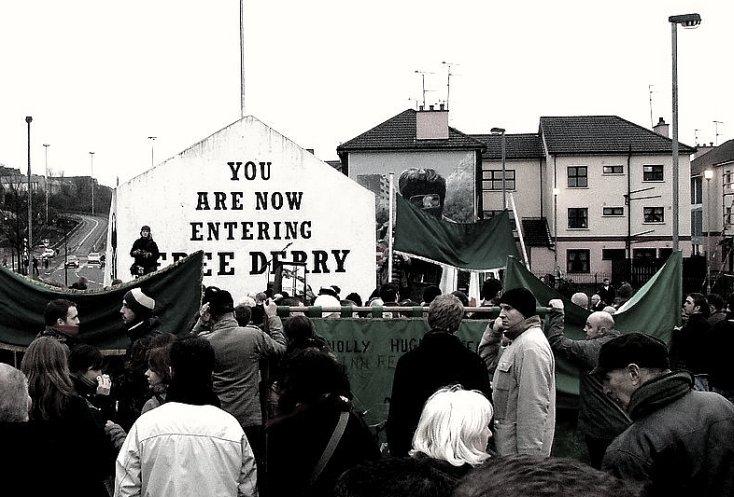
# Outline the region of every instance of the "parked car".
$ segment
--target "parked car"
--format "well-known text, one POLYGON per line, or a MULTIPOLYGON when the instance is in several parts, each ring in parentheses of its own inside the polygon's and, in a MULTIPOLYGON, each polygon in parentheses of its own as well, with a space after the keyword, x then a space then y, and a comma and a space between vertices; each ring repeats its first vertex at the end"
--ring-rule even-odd
POLYGON ((74 255, 69 255, 66 260, 65 265, 65 267, 73 267, 78 268, 80 264, 78 257, 74 255))
POLYGON ((97 252, 90 252, 88 255, 87 260, 87 264, 90 265, 97 265, 101 267, 104 265, 103 262, 101 255, 97 252))
POLYGON ((54 249, 50 248, 45 248, 41 254, 41 258, 51 258, 55 257, 56 253, 54 249))

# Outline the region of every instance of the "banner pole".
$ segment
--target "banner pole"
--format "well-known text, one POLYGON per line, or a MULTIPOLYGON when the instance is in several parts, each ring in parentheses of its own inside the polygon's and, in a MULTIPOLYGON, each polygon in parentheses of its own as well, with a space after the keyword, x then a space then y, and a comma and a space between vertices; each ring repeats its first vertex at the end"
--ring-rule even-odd
POLYGON ((514 215, 516 228, 519 236, 521 247, 523 254, 524 261, 527 268, 530 269, 530 266, 527 253, 526 247, 524 241, 521 225, 520 219, 518 216, 514 199, 514 195, 510 192, 510 201, 512 209, 514 215))
POLYGON ((393 215, 394 201, 394 172, 389 172, 389 202, 388 225, 387 233, 388 239, 388 282, 392 284, 393 278, 393 229, 394 219, 393 215))

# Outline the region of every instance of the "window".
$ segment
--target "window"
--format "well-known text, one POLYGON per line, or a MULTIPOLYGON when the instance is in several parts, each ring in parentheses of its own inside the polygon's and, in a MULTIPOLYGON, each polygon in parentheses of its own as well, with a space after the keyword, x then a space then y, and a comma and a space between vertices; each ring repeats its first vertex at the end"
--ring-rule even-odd
POLYGON ((587 166, 568 166, 568 187, 588 187, 587 166))
POLYGON ((603 216, 623 216, 624 214, 624 208, 622 207, 604 207, 603 210, 603 216))
POLYGON ((730 206, 726 207, 725 218, 726 225, 727 224, 732 224, 732 208, 733 207, 730 206))
POLYGON ((664 207, 644 207, 643 214, 644 212, 644 223, 660 223, 664 222, 664 207))
POLYGON ((702 179, 700 176, 698 177, 691 178, 691 204, 695 205, 698 204, 702 204, 702 179))
POLYGON ((695 210, 691 212, 691 235, 695 237, 699 237, 703 236, 702 225, 703 227, 702 220, 702 210, 698 209, 700 210, 695 210))
POLYGON ((568 228, 573 229, 588 228, 588 208, 568 208, 568 228))
POLYGON ((656 259, 656 248, 640 248, 638 249, 633 249, 633 258, 638 260, 641 259, 656 259))
POLYGON ((643 181, 663 181, 663 165, 643 165, 643 181))
POLYGON ((602 249, 602 260, 621 260, 625 259, 626 253, 626 249, 602 249))
MULTIPOLYGON (((483 170, 483 184, 482 186, 483 190, 502 190, 502 170, 483 170)), ((506 190, 515 190, 516 185, 515 180, 515 170, 506 169, 506 173, 505 184, 506 190)))
POLYGON ((589 260, 590 258, 590 250, 586 249, 569 249, 567 252, 567 273, 590 273, 590 268, 589 260))
POLYGON ((624 172, 624 166, 620 165, 615 165, 613 166, 603 166, 603 174, 623 174, 624 172))

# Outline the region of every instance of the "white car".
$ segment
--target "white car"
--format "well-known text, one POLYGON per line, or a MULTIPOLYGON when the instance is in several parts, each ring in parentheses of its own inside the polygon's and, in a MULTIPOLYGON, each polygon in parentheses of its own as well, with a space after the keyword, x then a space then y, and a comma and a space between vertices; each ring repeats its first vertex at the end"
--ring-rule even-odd
POLYGON ((51 258, 55 257, 56 253, 54 249, 50 248, 45 248, 41 254, 41 258, 51 258))
POLYGON ((80 264, 79 261, 78 257, 74 255, 69 255, 66 260, 65 265, 65 267, 73 267, 78 268, 80 264))
POLYGON ((100 253, 96 252, 90 252, 87 257, 87 264, 90 265, 97 265, 102 266, 102 262, 100 253))

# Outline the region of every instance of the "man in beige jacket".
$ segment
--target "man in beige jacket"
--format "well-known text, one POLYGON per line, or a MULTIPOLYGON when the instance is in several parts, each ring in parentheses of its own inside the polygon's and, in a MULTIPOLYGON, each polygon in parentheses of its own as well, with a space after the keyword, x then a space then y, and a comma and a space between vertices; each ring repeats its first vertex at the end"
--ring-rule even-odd
POLYGON ((492 380, 492 397, 495 411, 494 426, 496 447, 499 455, 525 454, 549 457, 554 436, 555 422, 555 360, 549 344, 542 330, 542 323, 536 312, 536 299, 530 291, 524 288, 515 288, 505 292, 500 299, 501 312, 496 326, 489 324, 480 344, 480 354, 487 364, 497 364, 492 380))

